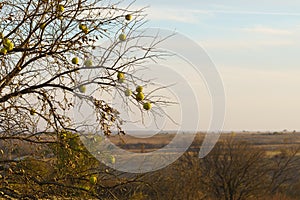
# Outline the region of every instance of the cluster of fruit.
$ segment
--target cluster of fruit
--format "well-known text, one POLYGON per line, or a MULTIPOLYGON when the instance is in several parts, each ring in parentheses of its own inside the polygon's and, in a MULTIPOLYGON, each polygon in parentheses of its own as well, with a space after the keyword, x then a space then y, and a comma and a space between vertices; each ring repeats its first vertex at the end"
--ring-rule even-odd
POLYGON ((14 43, 9 39, 4 37, 2 32, 1 34, 0 32, 0 38, 2 39, 3 47, 2 49, 1 47, 0 53, 4 55, 8 53, 6 52, 13 50, 14 48, 14 43))
MULTIPOLYGON (((138 101, 143 101, 145 98, 145 96, 143 92, 143 87, 139 85, 138 87, 137 85, 135 92, 136 90, 135 99, 138 101)), ((125 81, 125 77, 124 73, 120 72, 118 72, 117 76, 119 84, 120 83, 124 83, 125 81)), ((152 106, 150 102, 148 101, 149 102, 144 102, 143 104, 143 108, 146 110, 150 110, 152 106)), ((124 91, 125 96, 129 97, 130 96, 134 93, 131 92, 133 91, 128 88, 124 91)))

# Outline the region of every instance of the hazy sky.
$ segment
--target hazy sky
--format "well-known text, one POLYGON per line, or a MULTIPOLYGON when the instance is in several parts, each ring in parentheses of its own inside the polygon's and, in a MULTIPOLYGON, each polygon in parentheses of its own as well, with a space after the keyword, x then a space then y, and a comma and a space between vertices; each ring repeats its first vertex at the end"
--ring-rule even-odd
POLYGON ((150 26, 158 27, 176 30, 194 40, 205 49, 217 67, 222 77, 226 94, 226 118, 223 130, 281 130, 285 129, 292 130, 300 130, 300 11, 300 1, 290 0, 254 0, 250 1, 238 0, 226 0, 222 1, 212 0, 208 1, 200 0, 188 0, 184 1, 178 0, 138 0, 134 6, 150 6, 147 11, 150 26))

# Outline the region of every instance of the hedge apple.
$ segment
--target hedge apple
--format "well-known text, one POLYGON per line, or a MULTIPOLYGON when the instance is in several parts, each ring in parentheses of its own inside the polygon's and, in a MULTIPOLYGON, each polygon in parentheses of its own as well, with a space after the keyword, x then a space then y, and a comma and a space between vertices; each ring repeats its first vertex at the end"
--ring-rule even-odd
POLYGON ((147 102, 143 104, 143 108, 146 110, 150 110, 152 106, 150 102, 147 102))
POLYGON ((137 86, 136 88, 136 92, 142 92, 143 91, 143 87, 141 86, 137 86))
POLYGON ((13 50, 14 46, 14 43, 10 40, 8 38, 4 38, 3 41, 3 46, 9 51, 13 50))
POLYGON ((123 33, 119 35, 119 40, 121 41, 125 41, 126 39, 126 35, 123 33))
POLYGON ((129 14, 128 13, 125 17, 126 20, 130 21, 132 19, 132 15, 129 14))
POLYGON ((30 111, 30 115, 35 115, 36 111, 35 109, 31 109, 30 111))
POLYGON ((84 65, 87 67, 92 67, 93 65, 93 63, 91 59, 87 59, 86 61, 85 59, 84 65))
POLYGON ((132 95, 132 91, 130 89, 126 89, 124 93, 126 95, 124 96, 128 96, 127 97, 132 95))
POLYGON ((110 161, 113 165, 114 164, 116 160, 114 156, 111 155, 110 157, 110 161))
POLYGON ((79 24, 79 29, 82 30, 85 28, 86 28, 86 26, 82 24, 79 24))
POLYGON ((58 10, 59 12, 63 12, 65 8, 64 7, 63 5, 58 5, 58 10))
POLYGON ((42 23, 40 26, 41 29, 44 29, 46 25, 46 23, 42 23))
POLYGON ((72 60, 73 65, 74 64, 78 64, 79 62, 79 58, 78 57, 74 57, 72 60))
POLYGON ((119 84, 120 83, 124 83, 125 81, 125 77, 124 73, 120 72, 118 72, 117 76, 119 84))
POLYGON ((145 98, 143 93, 142 92, 138 92, 136 95, 136 99, 139 101, 141 101, 145 98))
POLYGON ((7 54, 7 49, 6 48, 2 48, 0 51, 0 53, 5 54, 3 55, 7 54))
POLYGON ((97 177, 93 175, 94 176, 91 176, 89 180, 91 184, 96 184, 97 182, 97 177))
POLYGON ((86 86, 82 85, 79 87, 79 91, 82 93, 85 93, 86 91, 86 86))
POLYGON ((8 44, 8 46, 4 47, 9 51, 13 50, 14 46, 14 44, 12 42, 8 44))

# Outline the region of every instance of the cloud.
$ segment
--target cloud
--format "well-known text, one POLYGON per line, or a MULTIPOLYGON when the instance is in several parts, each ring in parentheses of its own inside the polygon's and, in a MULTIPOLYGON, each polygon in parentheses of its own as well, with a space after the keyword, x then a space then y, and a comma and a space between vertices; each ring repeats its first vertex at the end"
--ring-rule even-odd
POLYGON ((200 21, 201 17, 202 19, 205 15, 206 17, 212 14, 209 13, 204 11, 202 12, 197 12, 197 13, 192 10, 187 9, 160 7, 154 6, 152 6, 148 8, 148 18, 152 20, 157 20, 172 21, 184 23, 192 24, 196 24, 200 21))
POLYGON ((258 33, 272 35, 292 35, 293 33, 292 31, 284 29, 277 29, 269 27, 259 26, 254 26, 256 27, 247 28, 243 28, 242 31, 244 31, 252 33, 258 33))
POLYGON ((203 44, 203 46, 209 50, 215 49, 222 50, 239 50, 244 48, 248 48, 269 47, 276 47, 289 46, 296 45, 294 41, 291 39, 277 39, 259 40, 251 39, 247 38, 249 39, 210 39, 204 40, 199 42, 199 44, 203 44))

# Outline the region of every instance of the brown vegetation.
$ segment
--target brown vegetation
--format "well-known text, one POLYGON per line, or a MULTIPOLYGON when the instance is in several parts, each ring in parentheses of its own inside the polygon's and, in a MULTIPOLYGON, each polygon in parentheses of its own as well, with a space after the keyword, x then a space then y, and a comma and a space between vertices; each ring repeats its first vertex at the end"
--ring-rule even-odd
MULTIPOLYGON (((295 143, 283 149, 274 149, 275 154, 270 154, 270 150, 253 144, 256 135, 252 135, 252 143, 241 140, 242 136, 234 137, 230 135, 222 136, 211 153, 203 159, 199 159, 197 153, 204 135, 198 135, 191 147, 190 151, 185 153, 180 159, 163 169, 145 174, 136 175, 117 172, 100 163, 87 152, 75 135, 69 133, 65 138, 61 138, 60 143, 48 145, 48 149, 42 147, 40 152, 49 153, 50 157, 35 154, 20 160, 15 160, 8 165, 1 164, 1 172, 0 189, 2 197, 21 199, 27 198, 34 199, 50 198, 55 197, 63 199, 71 198, 90 199, 169 199, 212 199, 236 200, 251 199, 279 199, 288 200, 297 199, 300 195, 299 171, 300 167, 299 149, 295 143), (92 184, 89 180, 90 176, 97 176, 97 184, 92 184)), ((270 134, 270 140, 274 140, 274 136, 270 134)), ((165 135, 167 142, 170 135, 165 135)))

